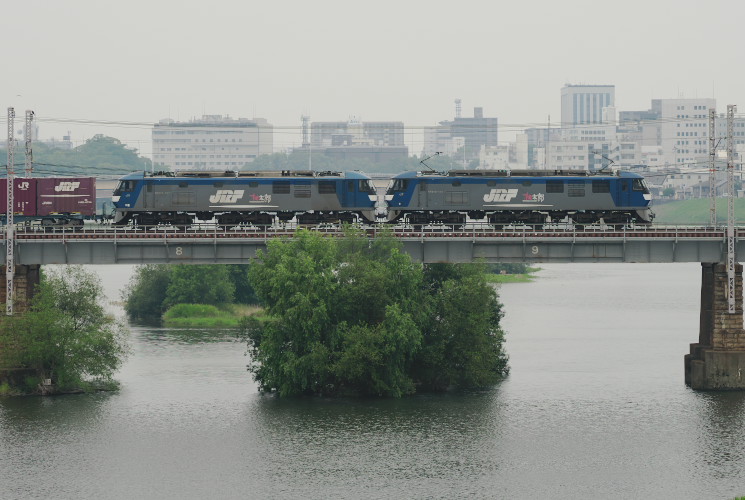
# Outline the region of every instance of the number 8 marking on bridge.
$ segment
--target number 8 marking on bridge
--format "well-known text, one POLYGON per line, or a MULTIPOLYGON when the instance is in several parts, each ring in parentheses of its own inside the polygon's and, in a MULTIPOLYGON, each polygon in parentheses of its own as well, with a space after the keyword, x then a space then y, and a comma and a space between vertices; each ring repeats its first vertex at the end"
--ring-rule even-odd
POLYGON ((182 256, 183 254, 182 247, 176 247, 175 252, 177 257, 178 256, 182 256))

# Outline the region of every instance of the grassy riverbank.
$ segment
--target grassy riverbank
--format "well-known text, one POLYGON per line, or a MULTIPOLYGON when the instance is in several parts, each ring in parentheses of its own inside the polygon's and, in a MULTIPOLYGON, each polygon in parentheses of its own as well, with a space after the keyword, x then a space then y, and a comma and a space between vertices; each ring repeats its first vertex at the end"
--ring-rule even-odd
POLYGON ((163 325, 169 327, 191 327, 214 328, 227 328, 238 327, 242 317, 253 315, 261 311, 261 307, 255 306, 230 304, 219 308, 213 305, 193 304, 177 304, 166 311, 163 317, 163 325))
POLYGON ((505 283, 521 283, 530 282, 535 279, 534 273, 541 269, 537 267, 527 267, 527 273, 501 274, 494 274, 490 273, 486 275, 487 282, 500 284, 505 283))
MULTIPOLYGON (((262 308, 254 305, 242 305, 230 304, 219 307, 211 305, 197 304, 177 304, 166 311, 162 318, 163 326, 177 328, 237 328, 242 318, 248 316, 261 316, 262 308)), ((493 284, 532 282, 535 278, 534 273, 541 269, 536 267, 527 267, 527 273, 514 273, 506 274, 486 273, 486 281, 493 284)))
MULTIPOLYGON (((708 198, 661 203, 657 202, 652 205, 652 210, 655 214, 654 223, 659 224, 680 225, 689 224, 704 225, 709 223, 710 215, 710 207, 708 198)), ((717 219, 718 223, 722 224, 726 224, 727 211, 727 199, 723 198, 716 199, 717 219)), ((745 199, 735 199, 735 217, 738 224, 745 223, 745 199)))

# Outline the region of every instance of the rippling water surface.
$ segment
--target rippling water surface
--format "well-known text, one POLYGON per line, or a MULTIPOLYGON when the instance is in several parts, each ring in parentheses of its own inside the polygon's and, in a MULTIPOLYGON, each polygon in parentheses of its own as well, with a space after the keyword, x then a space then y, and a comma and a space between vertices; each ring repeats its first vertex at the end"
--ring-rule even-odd
MULTIPOLYGON (((745 393, 694 393, 683 385, 683 356, 698 336, 699 265, 546 264, 534 283, 504 285, 500 292, 507 314, 504 321, 512 371, 508 379, 490 391, 418 397, 397 400, 280 400, 259 395, 245 368, 244 346, 232 340, 228 332, 184 331, 137 327, 132 329, 134 353, 118 376, 123 388, 117 393, 43 398, 0 399, 0 498, 628 498, 725 499, 745 494, 745 393)), ((96 268, 114 299, 131 270, 128 266, 103 266, 96 268)))

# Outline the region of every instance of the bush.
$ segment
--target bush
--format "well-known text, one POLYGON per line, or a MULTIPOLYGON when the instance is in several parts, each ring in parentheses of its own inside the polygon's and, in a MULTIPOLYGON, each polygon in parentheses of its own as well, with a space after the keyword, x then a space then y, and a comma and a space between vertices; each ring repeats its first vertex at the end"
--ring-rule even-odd
POLYGON ((363 235, 350 230, 344 239, 324 237, 316 232, 298 231, 294 239, 269 242, 268 249, 249 270, 252 284, 267 309, 268 320, 262 322, 255 319, 244 320, 242 331, 252 360, 249 369, 263 392, 276 392, 282 396, 309 394, 329 395, 350 394, 397 397, 412 393, 419 387, 442 391, 451 387, 479 387, 491 384, 507 373, 507 359, 502 349, 504 336, 499 327, 501 308, 494 289, 485 282, 483 267, 444 265, 422 267, 401 251, 401 243, 390 237, 381 237, 369 242, 363 235))
POLYGON ((124 326, 105 313, 100 301, 104 294, 97 275, 86 272, 81 266, 66 266, 59 271, 43 274, 40 286, 30 305, 30 309, 22 315, 4 318, 0 330, 0 345, 15 345, 10 357, 17 366, 32 369, 35 375, 27 377, 25 390, 37 389, 41 381, 50 379, 56 390, 65 391, 89 387, 89 382, 93 380, 109 383, 128 353, 124 326))
POLYGON ((222 307, 233 302, 244 304, 256 304, 258 300, 248 280, 248 265, 145 265, 137 268, 122 296, 125 303, 125 311, 132 320, 161 320, 163 314, 168 308, 177 304, 210 304, 222 307))

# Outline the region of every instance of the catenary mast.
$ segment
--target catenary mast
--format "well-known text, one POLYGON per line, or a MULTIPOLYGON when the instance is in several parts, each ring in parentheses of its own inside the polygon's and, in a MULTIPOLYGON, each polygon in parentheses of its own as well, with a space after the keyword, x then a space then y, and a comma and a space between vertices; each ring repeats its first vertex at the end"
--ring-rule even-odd
POLYGON ((735 148, 733 135, 735 105, 727 105, 727 178, 728 192, 727 247, 727 265, 728 285, 727 289, 728 301, 728 312, 733 315, 736 311, 735 288, 735 238, 734 221, 735 217, 734 206, 734 154, 735 148))
POLYGON ((6 267, 5 271, 6 277, 6 315, 13 315, 13 299, 14 259, 14 167, 14 124, 15 112, 13 107, 9 107, 7 121, 7 198, 6 215, 6 267))
POLYGON ((710 212, 710 224, 712 227, 716 226, 716 161, 715 126, 716 110, 710 107, 709 112, 709 190, 710 212))

